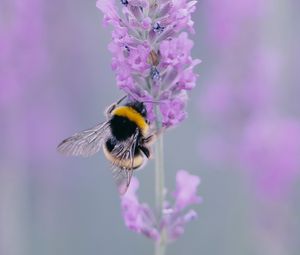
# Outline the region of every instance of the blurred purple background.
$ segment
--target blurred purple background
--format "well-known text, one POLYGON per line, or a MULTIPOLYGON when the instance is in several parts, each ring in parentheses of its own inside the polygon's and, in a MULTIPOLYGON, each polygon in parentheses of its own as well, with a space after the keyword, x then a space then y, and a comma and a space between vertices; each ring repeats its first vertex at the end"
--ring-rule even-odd
MULTIPOLYGON (((299 40, 300 34, 299 1, 200 0, 194 15, 196 33, 193 38, 195 42, 193 55, 203 61, 197 69, 200 75, 198 85, 192 94, 189 103, 189 118, 181 125, 166 134, 166 151, 167 183, 169 190, 174 190, 175 169, 184 168, 202 177, 200 192, 205 202, 198 208, 199 220, 186 228, 186 234, 178 241, 169 247, 168 254, 240 254, 277 255, 298 254, 300 231, 300 191, 299 187, 300 159, 300 107, 299 40)), ((0 255, 63 254, 152 254, 152 242, 127 231, 121 216, 119 199, 109 171, 109 165, 101 154, 88 159, 63 157, 56 152, 56 145, 60 140, 77 131, 89 127, 102 120, 104 108, 123 95, 115 86, 115 78, 110 66, 111 56, 107 49, 111 33, 102 27, 102 14, 96 9, 94 1, 64 0, 45 1, 41 0, 0 0, 0 112, 1 116, 0 173, 0 255)), ((154 196, 153 162, 149 162, 148 166, 136 174, 140 181, 142 199, 153 202, 154 196)))

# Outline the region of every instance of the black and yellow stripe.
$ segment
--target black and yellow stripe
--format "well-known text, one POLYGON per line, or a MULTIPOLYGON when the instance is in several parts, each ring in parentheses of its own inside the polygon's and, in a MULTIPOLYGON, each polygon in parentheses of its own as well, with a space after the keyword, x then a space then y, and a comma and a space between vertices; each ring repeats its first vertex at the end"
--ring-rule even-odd
POLYGON ((133 163, 131 159, 125 159, 119 160, 121 159, 117 157, 112 154, 107 148, 106 144, 104 144, 103 147, 104 154, 107 159, 114 165, 120 168, 131 169, 136 169, 142 166, 144 162, 145 159, 143 155, 140 153, 134 156, 133 161, 133 163))
POLYGON ((137 111, 133 108, 129 106, 122 106, 117 108, 112 112, 112 116, 113 115, 126 118, 135 123, 138 127, 143 135, 146 135, 148 132, 149 126, 146 121, 144 117, 137 111))

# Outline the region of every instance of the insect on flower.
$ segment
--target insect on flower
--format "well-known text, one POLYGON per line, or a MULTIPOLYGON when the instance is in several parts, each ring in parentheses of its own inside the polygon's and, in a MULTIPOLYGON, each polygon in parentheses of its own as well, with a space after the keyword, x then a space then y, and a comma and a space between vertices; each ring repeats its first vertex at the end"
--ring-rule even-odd
POLYGON ((106 112, 107 121, 99 124, 92 128, 77 133, 61 142, 58 146, 58 151, 66 155, 89 157, 93 155, 102 149, 106 158, 112 163, 114 178, 118 187, 120 194, 126 193, 134 170, 141 168, 151 156, 151 150, 150 146, 153 142, 156 136, 156 132, 150 132, 149 122, 147 120, 147 110, 143 103, 135 100, 126 102, 123 106, 119 104, 128 96, 125 96, 117 102, 108 107, 106 112))

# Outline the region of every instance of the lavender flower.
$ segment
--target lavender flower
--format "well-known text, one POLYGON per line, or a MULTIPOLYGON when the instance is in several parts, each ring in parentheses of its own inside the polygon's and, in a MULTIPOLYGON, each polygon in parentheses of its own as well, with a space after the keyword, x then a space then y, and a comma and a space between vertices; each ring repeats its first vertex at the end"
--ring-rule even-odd
POLYGON ((276 117, 278 118, 266 119, 256 119, 246 128, 241 144, 241 149, 240 154, 241 158, 241 162, 245 169, 249 171, 252 178, 258 189, 259 196, 263 195, 269 199, 280 199, 287 196, 286 195, 293 185, 292 185, 299 175, 300 161, 300 123, 292 119, 285 119, 276 117))
POLYGON ((162 117, 162 124, 166 127, 174 126, 186 118, 185 108, 187 99, 186 91, 191 89, 195 86, 197 75, 193 72, 193 68, 200 62, 198 59, 194 60, 191 57, 191 50, 194 43, 188 38, 188 34, 181 31, 185 29, 194 33, 191 15, 195 10, 196 1, 183 0, 179 1, 174 1, 122 0, 118 4, 113 0, 98 0, 97 6, 104 14, 104 25, 109 24, 113 25, 112 40, 108 48, 113 54, 112 67, 116 74, 117 86, 134 99, 151 103, 146 103, 150 122, 155 119, 152 102, 156 101, 160 102, 159 106, 162 117), (122 10, 122 15, 118 14, 118 9, 117 4, 122 10))
MULTIPOLYGON (((289 221, 289 196, 294 183, 300 175, 300 146, 299 133, 300 123, 293 107, 291 94, 284 98, 289 93, 289 89, 293 86, 291 77, 290 68, 283 68, 286 63, 291 63, 289 40, 285 29, 293 23, 286 24, 276 31, 285 41, 285 45, 281 43, 270 29, 258 30, 258 24, 271 24, 277 21, 279 17, 287 17, 291 15, 284 3, 277 11, 273 12, 264 1, 213 0, 205 2, 207 11, 206 21, 210 28, 206 38, 210 38, 209 44, 215 54, 216 63, 207 84, 207 91, 201 95, 200 104, 202 115, 206 117, 207 132, 201 139, 201 153, 213 167, 217 161, 220 169, 240 169, 251 181, 254 197, 259 204, 255 205, 256 218, 259 219, 257 228, 253 227, 259 239, 257 243, 262 244, 262 254, 288 254, 290 244, 284 242, 291 239, 289 221)), ((295 48, 292 53, 295 57, 295 48)))
POLYGON ((200 182, 199 177, 190 174, 184 170, 177 171, 176 180, 176 191, 172 194, 175 200, 172 206, 165 200, 165 206, 163 211, 163 215, 161 219, 156 218, 153 212, 147 204, 140 203, 136 193, 139 187, 138 179, 134 177, 128 191, 121 199, 122 211, 126 226, 130 229, 151 239, 158 242, 162 239, 162 235, 166 234, 167 241, 173 241, 180 237, 183 233, 185 224, 197 218, 197 213, 193 210, 185 211, 186 208, 191 205, 200 203, 201 199, 197 194, 197 189, 200 182))
POLYGON ((160 235, 158 231, 155 227, 156 221, 155 217, 148 205, 144 204, 140 204, 137 197, 136 192, 139 187, 139 183, 137 178, 133 177, 129 188, 125 195, 122 198, 121 204, 125 225, 130 229, 138 233, 141 233, 150 238, 154 240, 158 240, 160 235))
POLYGON ((191 58, 191 50, 194 42, 188 38, 188 34, 185 30, 194 33, 191 15, 195 10, 196 1, 184 0, 156 0, 120 0, 119 5, 122 10, 122 15, 118 13, 117 3, 113 0, 97 0, 97 6, 104 14, 104 23, 113 25, 112 40, 108 47, 112 54, 112 68, 116 74, 117 86, 127 94, 129 98, 143 102, 147 108, 147 117, 150 123, 155 123, 156 130, 160 135, 156 142, 155 174, 156 184, 155 190, 156 194, 156 215, 152 211, 148 205, 139 203, 136 193, 139 185, 137 179, 133 179, 128 192, 122 198, 122 210, 126 226, 137 233, 142 234, 156 241, 156 254, 162 255, 167 241, 176 240, 184 231, 184 225, 198 215, 193 211, 182 212, 187 206, 200 202, 200 198, 195 194, 199 183, 199 178, 188 174, 185 170, 179 171, 176 178, 177 188, 174 194, 175 202, 171 207, 164 199, 164 184, 163 143, 161 130, 177 125, 186 118, 185 108, 188 96, 187 92, 195 87, 197 76, 192 70, 201 60, 191 58))
POLYGON ((192 204, 198 203, 202 200, 196 195, 197 188, 200 182, 200 181, 199 177, 191 175, 186 171, 182 170, 181 170, 177 172, 176 179, 176 191, 174 192, 174 196, 176 200, 176 209, 181 210, 192 204))
POLYGON ((216 46, 216 48, 221 50, 225 50, 233 46, 233 45, 237 46, 240 39, 241 33, 249 33, 249 30, 244 28, 250 27, 252 23, 257 21, 257 19, 261 14, 263 7, 265 3, 261 1, 257 0, 245 0, 241 1, 235 0, 224 0, 221 2, 212 0, 205 2, 206 16, 206 22, 210 28, 208 31, 208 36, 213 40, 209 41, 216 46), (242 26, 244 29, 240 30, 242 26))
POLYGON ((278 111, 276 104, 282 100, 283 94, 278 88, 278 81, 282 80, 281 56, 278 50, 273 51, 271 46, 265 47, 264 41, 254 25, 267 16, 265 5, 259 1, 246 1, 240 2, 233 0, 226 0, 222 3, 224 8, 220 8, 220 3, 213 0, 207 3, 207 8, 214 11, 215 17, 207 16, 208 22, 216 34, 211 36, 211 44, 218 53, 217 64, 211 78, 208 82, 207 90, 201 96, 200 104, 201 112, 208 117, 206 123, 211 126, 210 133, 216 126, 215 134, 211 135, 207 134, 205 138, 201 140, 201 153, 214 165, 218 160, 223 166, 227 164, 243 170, 247 169, 254 182, 259 197, 270 199, 281 199, 287 195, 287 190, 295 176, 300 173, 297 166, 299 160, 297 155, 300 144, 296 130, 299 123, 295 117, 287 116, 278 111), (222 11, 226 6, 232 6, 228 11, 222 11), (248 35, 245 35, 245 26, 247 27, 248 35), (258 37, 253 41, 253 33, 258 37), (279 150, 282 146, 286 150, 279 150))
POLYGON ((43 16, 42 11, 45 5, 40 1, 35 0, 19 1, 9 1, 5 0, 0 2, 0 15, 2 19, 0 26, 1 37, 0 46, 0 69, 2 70, 0 80, 0 87, 1 91, 0 96, 0 103, 1 107, 8 107, 16 103, 21 101, 23 96, 26 91, 24 84, 32 86, 33 81, 35 81, 46 64, 46 54, 43 39, 45 30, 43 20, 43 16), (28 56, 30 56, 30 64, 28 61, 28 56), (36 16, 32 14, 36 12, 36 16))

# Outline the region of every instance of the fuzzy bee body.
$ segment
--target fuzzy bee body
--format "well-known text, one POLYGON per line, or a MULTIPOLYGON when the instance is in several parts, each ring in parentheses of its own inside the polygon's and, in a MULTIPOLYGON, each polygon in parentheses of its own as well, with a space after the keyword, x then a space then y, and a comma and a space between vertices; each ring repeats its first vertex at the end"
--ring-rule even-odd
POLYGON ((148 135, 149 126, 146 120, 146 112, 144 106, 138 102, 133 103, 119 107, 112 111, 111 116, 110 123, 110 127, 112 136, 106 140, 103 144, 103 150, 106 157, 109 161, 114 162, 115 165, 121 168, 131 169, 137 169, 141 167, 146 159, 144 158, 150 158, 150 151, 147 145, 143 143, 143 139, 148 135), (124 141, 127 142, 130 137, 134 137, 135 135, 134 141, 136 138, 137 144, 134 150, 132 155, 133 159, 130 157, 126 159, 119 160, 118 154, 113 153, 117 146, 124 141))
POLYGON ((62 141, 58 146, 58 150, 63 154, 77 156, 90 156, 102 149, 106 158, 111 162, 114 168, 115 176, 114 176, 119 189, 120 193, 125 193, 130 183, 130 181, 133 171, 142 167, 151 155, 151 151, 150 144, 153 139, 154 135, 149 133, 149 124, 147 120, 147 112, 143 103, 136 101, 129 102, 121 106, 119 104, 125 97, 116 103, 110 106, 106 111, 107 119, 106 121, 94 127, 75 134, 72 136, 62 141))

